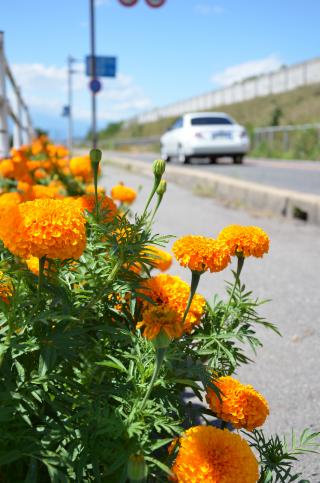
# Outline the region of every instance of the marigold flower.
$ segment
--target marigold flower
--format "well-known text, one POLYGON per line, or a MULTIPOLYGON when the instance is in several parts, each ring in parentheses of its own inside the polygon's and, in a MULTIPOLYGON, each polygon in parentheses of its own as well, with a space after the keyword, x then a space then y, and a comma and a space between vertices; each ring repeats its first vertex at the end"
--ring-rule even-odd
POLYGON ((72 174, 76 177, 81 178, 83 181, 88 182, 92 180, 93 178, 93 173, 91 165, 90 157, 88 156, 81 156, 79 157, 75 157, 70 160, 70 170, 72 174))
MULTIPOLYGON (((161 309, 175 313, 174 325, 177 326, 182 323, 184 313, 187 303, 190 291, 190 286, 178 277, 165 274, 161 274, 155 277, 152 277, 145 282, 141 291, 157 304, 154 305, 147 301, 142 301, 142 322, 144 326, 149 327, 152 322, 148 312, 151 307, 157 307, 161 309), (144 316, 145 312, 147 318, 144 324, 144 316)), ((183 326, 183 332, 189 333, 199 323, 204 312, 205 304, 205 298, 198 294, 195 294, 189 311, 183 326)), ((161 324, 157 320, 153 320, 158 334, 161 329, 161 324)), ((146 333, 151 334, 151 328, 146 333)))
POLYGON ((23 198, 21 194, 17 192, 10 192, 6 193, 3 193, 0 197, 0 219, 1 217, 1 211, 5 208, 12 206, 16 206, 17 205, 23 201, 23 198))
MULTIPOLYGON (((90 184, 85 187, 85 192, 88 194, 93 194, 95 193, 95 189, 94 184, 90 184)), ((106 192, 104 188, 99 186, 98 185, 97 190, 98 194, 101 195, 106 195, 106 192)))
POLYGON ((13 178, 14 176, 14 165, 11 159, 3 159, 0 163, 0 175, 7 178, 13 178))
POLYGON ((74 204, 64 200, 43 199, 39 200, 29 201, 16 206, 11 207, 5 210, 0 220, 0 237, 5 245, 12 253, 25 259, 34 256, 40 258, 44 257, 62 259, 79 258, 84 250, 86 242, 85 224, 85 220, 80 210, 74 210, 74 204))
POLYGON ((236 255, 261 257, 269 251, 269 243, 270 243, 268 235, 259 227, 253 226, 230 225, 226 227, 219 233, 218 240, 219 240, 227 245, 232 256, 236 255))
POLYGON ((9 303, 9 297, 12 296, 13 287, 10 278, 7 276, 1 271, 0 272, 0 299, 6 303, 9 303))
POLYGON ((183 329, 182 320, 175 311, 165 306, 151 306, 147 309, 143 311, 143 320, 137 324, 137 329, 144 328, 143 334, 147 339, 152 340, 162 331, 167 335, 169 339, 177 338, 181 337, 183 333, 183 329))
POLYGON ((221 402, 212 389, 208 388, 206 397, 212 411, 222 420, 230 422, 236 428, 243 428, 251 431, 257 427, 263 425, 269 413, 269 409, 268 404, 264 397, 250 385, 244 385, 230 376, 224 376, 214 381, 215 386, 220 390, 221 402))
POLYGON ((211 272, 218 272, 224 269, 230 261, 230 257, 229 252, 225 244, 211 238, 200 236, 189 235, 178 239, 174 244, 172 250, 177 260, 182 266, 187 267, 192 271, 203 272, 208 270, 211 272))
POLYGON ((187 430, 180 439, 180 448, 172 469, 179 483, 257 483, 259 476, 258 462, 248 443, 237 434, 232 433, 227 430, 223 430, 210 426, 196 426, 187 430))
POLYGON ((32 186, 32 199, 58 199, 62 198, 62 196, 59 191, 59 188, 58 188, 54 186, 50 186, 38 185, 39 184, 32 186))
MULTIPOLYGON (((117 208, 115 204, 111 198, 105 195, 99 195, 98 200, 99 206, 102 213, 104 222, 109 222, 114 218, 116 214, 117 208)), ((77 200, 82 210, 87 210, 90 214, 94 211, 96 199, 95 201, 95 195, 91 194, 80 196, 77 200)))
POLYGON ((149 261, 150 265, 157 269, 158 269, 163 272, 167 270, 171 267, 172 263, 172 257, 170 253, 155 246, 147 246, 143 253, 146 255, 150 255, 149 261))
POLYGON ((130 204, 133 203, 136 198, 137 194, 135 190, 134 189, 124 185, 124 184, 120 182, 119 184, 114 186, 111 190, 111 197, 115 200, 120 201, 118 202, 130 204))
POLYGON ((36 180, 40 180, 46 178, 48 175, 45 170, 41 168, 37 168, 34 172, 33 175, 36 180))

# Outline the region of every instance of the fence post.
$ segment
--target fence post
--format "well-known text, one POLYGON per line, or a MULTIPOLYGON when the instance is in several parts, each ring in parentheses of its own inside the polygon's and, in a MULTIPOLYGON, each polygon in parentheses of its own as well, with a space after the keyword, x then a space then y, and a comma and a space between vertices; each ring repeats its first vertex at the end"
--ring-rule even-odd
POLYGON ((13 144, 15 148, 19 148, 23 143, 23 106, 20 91, 17 87, 16 95, 17 109, 17 118, 18 122, 16 124, 15 122, 13 137, 13 144))
POLYGON ((6 86, 6 63, 4 53, 4 33, 0 30, 0 157, 7 157, 9 154, 9 138, 7 116, 7 109, 6 86))

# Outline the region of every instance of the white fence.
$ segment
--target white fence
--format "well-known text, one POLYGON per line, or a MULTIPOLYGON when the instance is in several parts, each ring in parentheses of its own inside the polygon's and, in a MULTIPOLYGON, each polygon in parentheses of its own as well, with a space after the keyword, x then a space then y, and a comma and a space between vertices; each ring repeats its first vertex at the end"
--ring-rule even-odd
POLYGON ((136 116, 128 121, 128 123, 136 122, 139 123, 152 122, 165 117, 173 117, 178 116, 186 112, 190 112, 209 109, 220 106, 227 105, 255 98, 288 91, 301 86, 314 84, 320 82, 320 58, 316 58, 308 61, 290 66, 284 66, 279 70, 244 80, 243 81, 221 89, 213 91, 185 100, 171 104, 162 108, 156 108, 136 116))
POLYGON ((23 99, 22 98, 20 90, 15 80, 5 56, 4 47, 4 33, 0 31, 0 158, 8 156, 10 148, 10 136, 9 125, 10 119, 14 126, 13 135, 13 146, 17 148, 26 143, 30 143, 33 136, 33 131, 32 124, 28 108, 23 99), (7 96, 8 87, 11 88, 16 105, 13 107, 7 96))

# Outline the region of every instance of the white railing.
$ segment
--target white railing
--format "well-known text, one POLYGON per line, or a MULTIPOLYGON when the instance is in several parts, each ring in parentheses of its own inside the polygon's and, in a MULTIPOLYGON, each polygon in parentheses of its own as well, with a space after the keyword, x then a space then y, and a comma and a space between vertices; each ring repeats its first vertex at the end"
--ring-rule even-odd
POLYGON ((278 70, 246 79, 226 87, 215 90, 187 99, 176 102, 163 107, 155 108, 139 114, 133 118, 127 120, 127 124, 131 124, 136 122, 139 124, 156 121, 162 118, 179 116, 186 112, 212 110, 219 107, 245 101, 259 97, 286 92, 297 88, 303 86, 315 84, 320 82, 320 57, 318 57, 301 63, 288 66, 283 66, 278 70))
POLYGON ((28 108, 22 97, 20 89, 15 80, 6 58, 4 50, 4 33, 0 31, 0 158, 8 156, 10 148, 10 139, 9 120, 13 123, 14 128, 13 133, 13 147, 18 148, 25 143, 30 143, 33 136, 33 129, 31 119, 28 108), (15 106, 12 105, 7 96, 7 91, 8 83, 11 88, 15 99, 15 106))
POLYGON ((254 135, 253 144, 255 148, 262 142, 266 143, 272 148, 277 136, 278 143, 282 139, 281 147, 282 151, 287 152, 290 146, 290 134, 299 132, 310 131, 316 131, 319 141, 320 139, 320 123, 312 123, 314 124, 292 125, 272 126, 257 128, 254 129, 254 135))

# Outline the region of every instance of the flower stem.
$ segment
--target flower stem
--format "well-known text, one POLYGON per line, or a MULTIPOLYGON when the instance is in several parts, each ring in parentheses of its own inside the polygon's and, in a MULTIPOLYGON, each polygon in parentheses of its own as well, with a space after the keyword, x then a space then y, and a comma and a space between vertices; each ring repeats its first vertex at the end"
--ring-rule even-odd
POLYGON ((39 266, 38 285, 38 300, 40 300, 40 298, 43 286, 44 278, 44 270, 46 258, 46 256, 42 256, 44 257, 39 258, 39 266))
POLYGON ((245 258, 241 255, 237 255, 237 267, 234 284, 233 285, 229 298, 228 302, 225 309, 225 312, 221 325, 225 325, 224 324, 228 315, 228 313, 234 294, 236 288, 239 283, 240 279, 240 275, 243 267, 245 258))
POLYGON ((141 410, 143 410, 149 397, 152 390, 155 382, 159 374, 164 357, 167 349, 165 348, 158 348, 156 351, 156 359, 152 376, 148 389, 145 395, 141 405, 141 410))
POLYGON ((161 180, 161 178, 155 177, 154 182, 154 184, 151 192, 148 199, 142 215, 144 217, 151 202, 154 195, 155 194, 161 180))
POLYGON ((192 301, 197 289, 200 280, 200 276, 201 276, 203 272, 192 271, 191 285, 190 290, 189 296, 186 308, 183 317, 182 321, 182 325, 183 325, 185 321, 191 306, 192 301))

